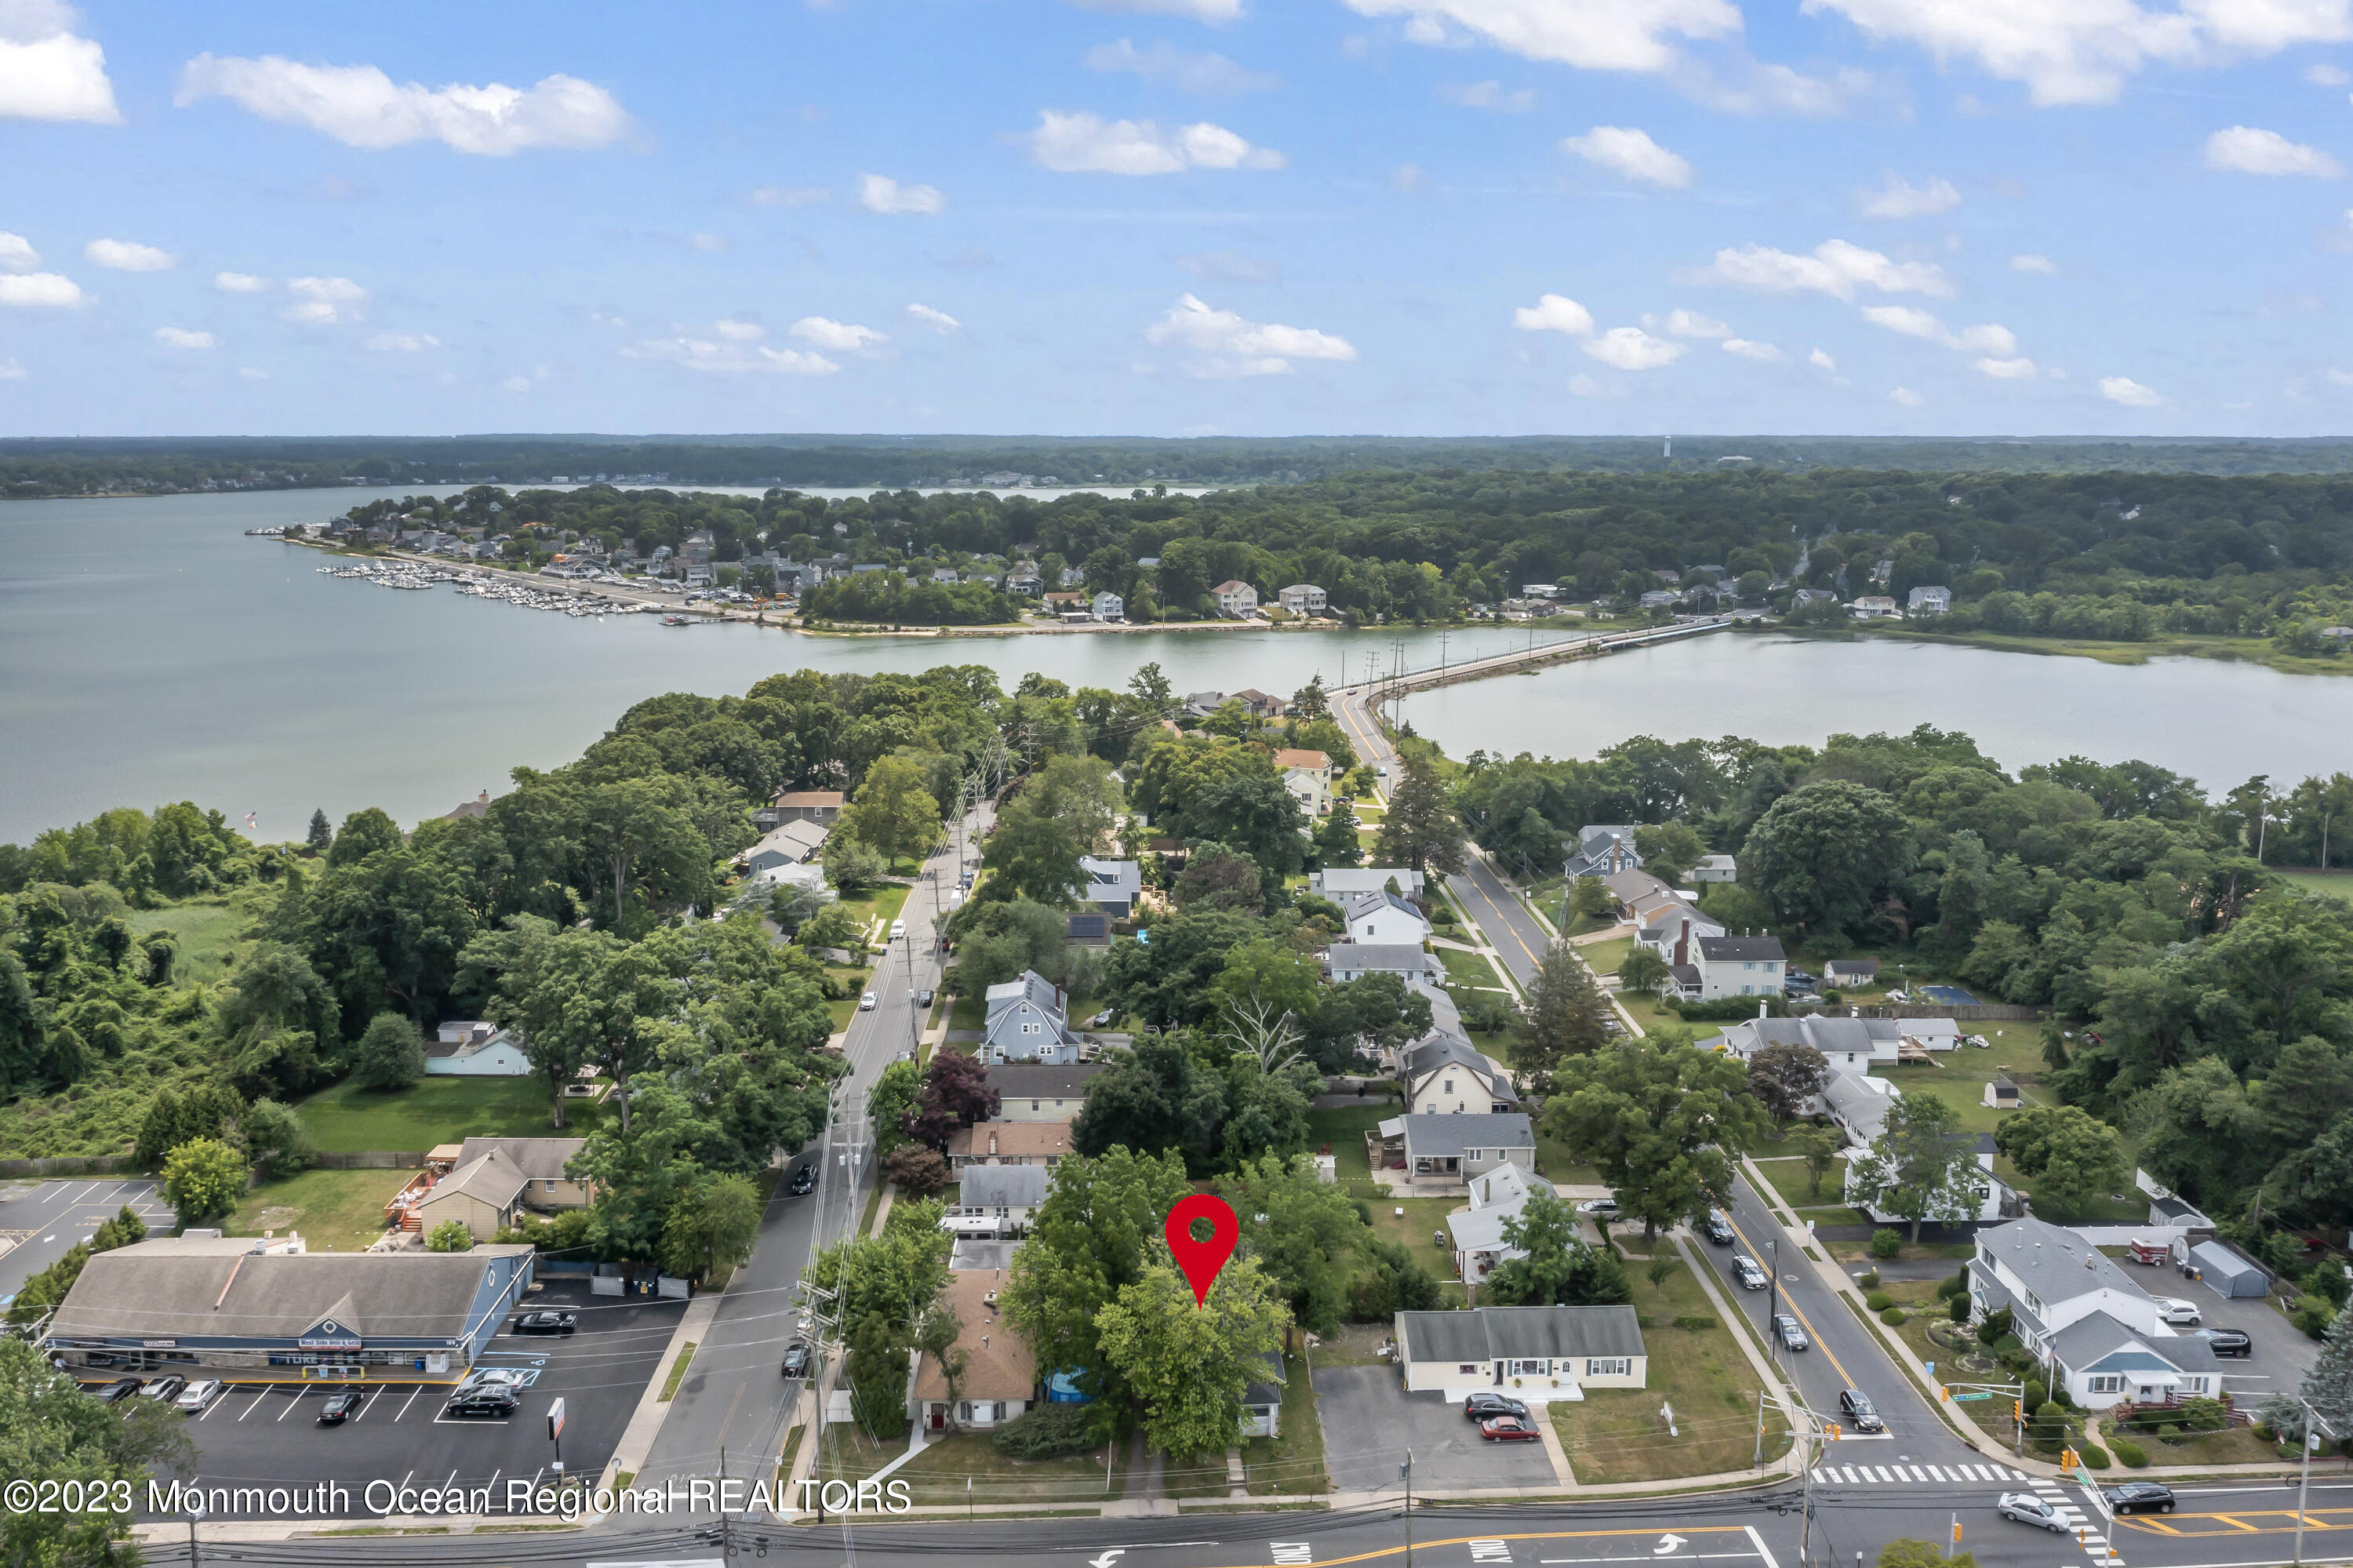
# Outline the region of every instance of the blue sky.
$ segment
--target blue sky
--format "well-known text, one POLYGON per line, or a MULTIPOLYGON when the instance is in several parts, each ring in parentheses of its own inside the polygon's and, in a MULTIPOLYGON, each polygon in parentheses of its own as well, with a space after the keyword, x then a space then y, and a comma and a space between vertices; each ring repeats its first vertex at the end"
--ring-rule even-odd
POLYGON ((2342 434, 2353 399, 2345 281, 2353 261, 2353 0, 835 0, 831 5, 94 5, 0 0, 0 429, 15 435, 831 430, 1131 434, 1671 432, 2342 434))

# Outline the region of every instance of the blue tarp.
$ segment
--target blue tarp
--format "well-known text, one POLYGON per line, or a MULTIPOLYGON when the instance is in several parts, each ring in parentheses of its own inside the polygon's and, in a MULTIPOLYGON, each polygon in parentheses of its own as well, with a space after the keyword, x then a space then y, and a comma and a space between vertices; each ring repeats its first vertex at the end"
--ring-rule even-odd
POLYGON ((1950 1006, 1971 1006, 1979 1005, 1978 999, 1966 991, 1957 987, 1938 985, 1919 988, 1919 995, 1938 1003, 1950 1006))
POLYGON ((1079 1388, 1077 1382, 1080 1373, 1074 1370, 1056 1372, 1047 1382, 1047 1402, 1057 1404, 1089 1403, 1092 1398, 1079 1388))

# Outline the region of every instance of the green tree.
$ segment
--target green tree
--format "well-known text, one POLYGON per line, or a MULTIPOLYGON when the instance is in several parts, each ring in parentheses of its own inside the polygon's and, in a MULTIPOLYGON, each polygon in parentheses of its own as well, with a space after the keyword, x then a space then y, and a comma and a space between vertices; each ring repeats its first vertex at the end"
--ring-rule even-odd
POLYGON ((878 1310, 866 1313, 848 1336, 848 1354, 844 1369, 850 1385, 852 1414, 860 1429, 875 1439, 888 1441, 903 1436, 910 1423, 907 1405, 912 1334, 902 1320, 887 1318, 878 1310))
POLYGON ((1268 1357, 1279 1355, 1289 1319, 1279 1289, 1253 1258, 1237 1258, 1220 1271, 1206 1300, 1197 1307, 1191 1288, 1168 1259, 1165 1242, 1159 1242, 1137 1278, 1123 1287, 1101 1313, 1100 1343, 1104 1361, 1140 1407, 1142 1431, 1150 1444, 1183 1460, 1222 1451, 1239 1441, 1241 1398, 1249 1384, 1266 1376, 1268 1357))
POLYGON ((674 782, 631 777, 596 786, 589 793, 584 821, 584 842, 610 894, 613 927, 623 930, 630 926, 628 897, 634 891, 643 908, 655 914, 706 901, 712 847, 681 802, 682 792, 674 782))
POLYGON ((1284 1298, 1293 1319, 1313 1333, 1330 1334, 1339 1328, 1343 1308, 1344 1264, 1370 1233, 1353 1202, 1336 1184, 1322 1181, 1305 1159, 1269 1154, 1240 1162, 1217 1186, 1242 1218, 1240 1250, 1257 1260, 1284 1298))
POLYGON ((1843 1151, 1843 1140, 1829 1130, 1818 1128, 1804 1128, 1791 1135, 1787 1143, 1793 1154, 1805 1161, 1810 1185, 1810 1196, 1820 1197, 1822 1181, 1843 1151))
POLYGON ((1602 878, 1592 876, 1576 878, 1571 885, 1568 899, 1569 913, 1577 919, 1599 926, 1614 923, 1617 908, 1615 896, 1602 878))
POLYGON ((673 1201, 662 1232, 663 1263, 668 1273, 709 1281, 749 1256, 758 1233, 762 1209, 756 1187, 746 1175, 730 1173, 708 1176, 679 1194, 673 1201))
POLYGON ((1609 1041, 1609 1005, 1583 960, 1566 943, 1555 942, 1546 948, 1528 992, 1525 1030, 1514 1049, 1514 1065, 1523 1071, 1545 1075, 1556 1072, 1564 1060, 1600 1050, 1609 1041))
POLYGON ((257 1175, 265 1180, 279 1180, 304 1170, 311 1162, 311 1152, 300 1117, 292 1107, 275 1100, 264 1098, 252 1102, 240 1121, 240 1134, 246 1158, 257 1175))
POLYGON ((1029 1236, 1014 1255, 1003 1298, 1008 1318, 1021 1333, 1041 1368, 1077 1369, 1081 1388, 1118 1412, 1133 1408, 1134 1386, 1103 1353, 1101 1316, 1142 1275, 1151 1248, 1158 1246, 1166 1213, 1191 1190, 1181 1156, 1139 1154, 1127 1147, 1113 1147, 1098 1157, 1067 1156, 1053 1168, 1048 1197, 1033 1217, 1029 1236))
POLYGON ((1361 863, 1363 856, 1359 823, 1351 803, 1345 797, 1335 800, 1329 811, 1315 827, 1312 840, 1317 862, 1324 867, 1337 868, 1351 867, 1361 863))
POLYGON ((438 1223, 426 1237, 426 1250, 435 1253, 459 1253, 470 1251, 474 1245, 474 1238, 464 1222, 456 1218, 438 1223))
POLYGON ((1433 764, 1425 754, 1417 753, 1403 759, 1375 846, 1376 863, 1408 867, 1421 872, 1460 873, 1465 865, 1462 827, 1433 764))
POLYGON ((1777 1128, 1785 1127, 1826 1086, 1830 1074, 1826 1059, 1815 1047, 1798 1043, 1770 1044, 1756 1052, 1748 1061, 1748 1087, 1770 1114, 1777 1128))
POLYGON ((1642 1220, 1646 1235, 1729 1204, 1736 1160, 1757 1146, 1766 1132, 1767 1113, 1747 1089, 1746 1071, 1737 1058, 1693 1046, 1688 1041, 1652 1034, 1626 1042, 1611 1051, 1569 1060, 1556 1074, 1557 1091, 1541 1112, 1544 1129, 1567 1144, 1573 1158, 1598 1167, 1627 1215, 1642 1220))
POLYGON ((353 1078, 363 1087, 381 1091, 397 1091, 412 1086, 426 1072, 427 1057, 421 1033, 414 1021, 405 1015, 388 1012, 376 1014, 354 1048, 353 1078))
MULTIPOLYGON (((372 807, 348 815, 327 854, 330 866, 355 865, 375 853, 399 847, 404 839, 395 821, 383 810, 372 807)), ((313 824, 311 844, 316 845, 317 822, 313 824)))
POLYGON ((1071 1126, 1071 1146, 1083 1155, 1109 1157, 1119 1147, 1177 1156, 1191 1171, 1205 1173, 1215 1166, 1221 1144, 1218 1135, 1226 1118, 1229 1087, 1222 1075, 1196 1060, 1182 1037, 1164 1035, 1141 1039, 1125 1056, 1116 1056, 1087 1083, 1083 1105, 1071 1126))
MULTIPOLYGON (((2353 1432, 2353 1305, 2338 1311, 2324 1334, 2320 1351, 2301 1382, 2299 1393, 2327 1432, 2342 1441, 2346 1433, 2353 1432)), ((2264 1400, 2260 1414, 2264 1424, 2293 1441, 2301 1440, 2306 1433, 2305 1404, 2278 1393, 2264 1400)))
POLYGON ((894 1061, 884 1068, 868 1097, 868 1112, 872 1124, 875 1152, 884 1158, 911 1140, 903 1126, 913 1109, 923 1081, 922 1068, 915 1061, 894 1061))
POLYGON ((1219 844, 1202 842, 1193 845, 1185 869, 1171 892, 1176 906, 1186 912, 1223 911, 1255 914, 1262 909, 1266 894, 1260 866, 1247 855, 1219 844))
POLYGON ((1596 1251, 1581 1237, 1577 1213, 1567 1202, 1541 1191, 1530 1196, 1518 1213, 1505 1220, 1502 1234, 1504 1245, 1524 1254, 1500 1264, 1484 1281, 1490 1302, 1497 1306, 1617 1305, 1630 1302, 1630 1287, 1615 1257, 1596 1251))
MULTIPOLYGON (((55 1479, 109 1489, 120 1481, 140 1499, 151 1476, 189 1475, 195 1466, 195 1450, 184 1418, 163 1401, 144 1399, 102 1402, 87 1397, 72 1376, 50 1367, 38 1346, 13 1334, 0 1338, 0 1473, 31 1481, 55 1479)), ((0 1558, 30 1568, 136 1568, 142 1559, 129 1510, 13 1508, 0 1514, 0 1558)))
MULTIPOLYGON (((827 882, 839 891, 849 894, 881 884, 888 870, 882 854, 845 827, 838 826, 828 838, 821 853, 821 863, 827 882)), ((849 920, 848 912, 836 904, 818 913, 820 920, 826 912, 839 912, 844 920, 849 920)))
POLYGON ((328 819, 322 809, 315 809, 309 824, 306 841, 306 852, 313 857, 325 853, 331 849, 333 834, 328 819))
POLYGON ((1813 934, 1837 937, 1858 927, 1878 897, 1900 879, 1912 862, 1912 830, 1893 800, 1880 791, 1843 779, 1810 784, 1779 800, 1760 818, 1740 852, 1745 879, 1768 900, 1782 921, 1813 934))
POLYGON ((248 1164, 239 1150, 219 1139, 207 1137, 185 1142, 168 1153, 164 1167, 164 1193, 183 1225, 201 1225, 230 1214, 240 1202, 246 1189, 248 1164))
POLYGON ((1639 826, 1635 832, 1635 845, 1643 861, 1643 869, 1670 885, 1678 885, 1707 853, 1704 842, 1693 828, 1683 821, 1669 821, 1662 824, 1639 826))
POLYGON ((1044 906, 1065 908, 1075 903, 1079 887, 1086 880, 1080 862, 1086 850, 1068 824, 1041 810, 1026 790, 1000 810, 996 827, 983 845, 982 862, 995 875, 986 889, 1044 906))
POLYGON ((1639 943, 1628 950, 1617 971, 1622 989, 1639 995, 1655 995, 1672 974, 1668 963, 1654 950, 1639 943))
POLYGON ((1896 1097, 1887 1110, 1883 1133, 1867 1150, 1850 1157, 1851 1169, 1866 1192, 1877 1191, 1877 1206, 1910 1223, 1910 1241, 1917 1244, 1921 1225, 1926 1220, 1956 1221, 1976 1217, 1981 1200, 1978 1195, 1990 1177, 1978 1166, 1975 1137, 1961 1125, 1958 1115, 1944 1098, 1926 1089, 1896 1097))
POLYGON ((896 755, 881 758, 870 768, 850 807, 844 811, 839 826, 884 854, 892 864, 902 858, 920 858, 936 838, 942 815, 923 768, 913 758, 896 755))
POLYGON ((2009 1158, 2021 1175, 2031 1181, 2037 1207, 2063 1216, 2081 1213, 2090 1199, 2129 1183, 2132 1164, 2122 1133, 2075 1106, 2038 1106, 2001 1120, 1994 1134, 1997 1149, 2009 1158))

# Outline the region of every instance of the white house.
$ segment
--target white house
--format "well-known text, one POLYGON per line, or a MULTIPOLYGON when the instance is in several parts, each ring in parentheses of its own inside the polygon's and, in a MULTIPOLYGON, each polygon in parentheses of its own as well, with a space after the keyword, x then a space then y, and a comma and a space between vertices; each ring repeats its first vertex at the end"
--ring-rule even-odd
POLYGON ((1441 960, 1415 943, 1360 943, 1335 942, 1324 952, 1325 971, 1335 984, 1345 984, 1372 973, 1394 973, 1399 975, 1409 991, 1433 991, 1443 983, 1444 973, 1441 960))
POLYGON ((1282 748, 1275 751, 1271 761, 1281 773, 1284 787, 1298 800, 1304 813, 1312 819, 1327 813, 1331 807, 1331 758, 1321 750, 1300 748, 1282 748))
POLYGON ((1807 1015, 1778 1018, 1762 1016, 1726 1026, 1719 1035, 1704 1043, 1711 1048, 1727 1051, 1746 1061, 1768 1045, 1806 1045, 1820 1053, 1831 1071, 1863 1075, 1874 1065, 1894 1065, 1898 1058, 1905 1021, 1807 1015))
POLYGON ((1105 622, 1119 622, 1124 618, 1124 604, 1122 596, 1109 591, 1096 593, 1092 601, 1092 611, 1096 620, 1105 622))
POLYGON ((1672 967, 1695 968, 1694 949, 1697 940, 1727 935, 1725 927, 1682 899, 1671 896, 1639 913, 1636 919, 1636 941, 1655 952, 1672 967))
POLYGON ((1327 608, 1327 592, 1318 585, 1296 584, 1279 589, 1278 600, 1282 608, 1294 615, 1306 616, 1321 616, 1327 608))
POLYGON ((1770 937, 1701 937, 1691 944, 1692 962, 1699 975, 1698 999, 1705 1001, 1731 997, 1781 995, 1784 989, 1785 953, 1778 939, 1770 937))
POLYGON ((1647 1382, 1647 1354, 1637 1313, 1629 1306, 1487 1307, 1463 1311, 1399 1312, 1395 1322, 1398 1354, 1407 1391, 1443 1390, 1451 1402, 1478 1389, 1495 1389, 1529 1403, 1582 1399, 1582 1388, 1643 1388, 1647 1382))
POLYGON ((1417 1115, 1510 1114, 1523 1108, 1510 1072, 1464 1041, 1435 1031, 1404 1053, 1398 1075, 1405 1087, 1408 1111, 1417 1115))
POLYGON ((1424 888, 1424 874, 1406 867, 1364 867, 1360 868, 1334 868, 1310 873, 1308 882, 1310 892, 1342 905, 1354 895, 1382 891, 1394 880, 1399 892, 1409 898, 1418 897, 1424 888))
POLYGON ((438 1025, 436 1043, 427 1048, 427 1074, 437 1075, 529 1076, 533 1069, 518 1039, 492 1024, 477 1021, 456 1021, 438 1025))
POLYGON ((1506 1245, 1502 1234, 1504 1223, 1518 1216, 1532 1195, 1556 1195, 1551 1183, 1515 1165, 1504 1165, 1476 1179, 1469 1185, 1469 1207, 1451 1212, 1447 1224, 1455 1255, 1458 1277, 1474 1289, 1499 1264, 1525 1255, 1525 1250, 1506 1245))
POLYGON ((1690 873, 1690 880, 1698 883, 1737 883, 1737 868, 1734 856, 1716 854, 1703 857, 1690 873))
POLYGON ((1852 601, 1851 609, 1853 618, 1862 620, 1893 618, 1902 613, 1893 597, 1883 595, 1861 596, 1852 601))
POLYGON ((1913 614, 1944 614, 1951 609, 1952 593, 1948 587, 1936 586, 1933 587, 1915 587, 1909 591, 1906 608, 1907 612, 1913 614))
POLYGON ((943 1216, 942 1225, 958 1235, 991 1238, 1023 1236, 1036 1210, 1044 1202, 1050 1185, 1051 1171, 1042 1164, 967 1164, 960 1173, 956 1204, 943 1216))
POLYGON ((2022 1219, 1978 1232, 1968 1268, 1971 1303, 1978 1316, 2008 1308, 2019 1339, 2078 1404, 2095 1409, 2124 1400, 2154 1402, 2219 1394, 2222 1381, 2209 1343, 2200 1336, 2177 1334, 2158 1319, 2158 1304, 2125 1270, 2081 1235, 2038 1220, 2022 1219))
POLYGON ((1019 1061, 1064 1064, 1076 1062, 1081 1040, 1069 1027, 1066 999, 1060 990, 1032 971, 1025 971, 1018 980, 989 987, 986 993, 986 1011, 981 1055, 989 1064, 1019 1061))
POLYGON ((1401 895, 1385 891, 1357 894, 1343 906, 1349 939, 1354 942, 1409 943, 1418 945, 1430 938, 1430 925, 1415 906, 1401 895))
MULTIPOLYGON (((1967 1197, 1927 1217, 1941 1222, 1997 1221, 2016 1208, 2013 1193, 1992 1174, 1997 1150, 1991 1134, 1978 1136, 1973 1151, 1979 1175, 1967 1197)), ((1876 1223, 1893 1224, 1909 1220, 1892 1207, 1892 1174, 1881 1168, 1881 1161, 1864 1150, 1849 1156, 1843 1185, 1843 1200, 1876 1223)))
POLYGON ((1256 590, 1249 584, 1237 580, 1229 580, 1214 587, 1212 594, 1220 614, 1238 616, 1258 609, 1260 601, 1256 590))

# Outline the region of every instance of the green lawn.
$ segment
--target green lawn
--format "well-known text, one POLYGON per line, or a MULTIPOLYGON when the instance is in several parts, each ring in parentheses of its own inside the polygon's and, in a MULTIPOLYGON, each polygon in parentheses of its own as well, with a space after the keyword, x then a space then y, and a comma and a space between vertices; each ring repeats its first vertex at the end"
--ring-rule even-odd
POLYGON ((1306 1355, 1287 1357, 1284 1396, 1282 1404, 1278 1438, 1250 1438, 1241 1445, 1249 1488, 1253 1495, 1319 1495, 1328 1490, 1319 1414, 1306 1355))
MULTIPOLYGON (((997 1453, 987 1433, 956 1433, 931 1444, 893 1475, 906 1479, 917 1506, 953 1506, 969 1499, 976 1505, 1024 1502, 1092 1504, 1121 1495, 1125 1475, 1125 1446, 1118 1444, 1106 1483, 1106 1456, 1103 1447, 1051 1461, 1013 1461, 997 1453)), ((854 1479, 871 1473, 906 1452, 905 1437, 880 1443, 867 1437, 850 1423, 827 1425, 817 1473, 824 1478, 854 1479)))
POLYGON ((1444 967, 1450 982, 1458 987, 1502 992, 1505 989, 1491 960, 1484 956, 1440 947, 1436 952, 1444 967))
POLYGON ((345 1082, 309 1097, 297 1107, 311 1144, 323 1152, 426 1151, 438 1144, 459 1142, 470 1136, 581 1136, 603 1123, 604 1107, 577 1098, 565 1102, 565 1127, 560 1130, 552 1124, 547 1087, 540 1078, 427 1076, 407 1090, 385 1095, 345 1082))
POLYGON ((1596 943, 1579 945, 1577 950, 1597 975, 1614 973, 1635 945, 1635 938, 1630 936, 1596 943))
POLYGON ((2292 885, 2302 891, 2343 899, 2353 900, 2353 870, 2332 869, 2326 872, 2312 870, 2277 871, 2277 874, 2292 885))
POLYGON ((1772 1158, 1768 1150, 1756 1158, 1756 1164, 1785 1202, 1793 1208, 1836 1204, 1843 1191, 1845 1159, 1841 1155, 1824 1174, 1818 1195, 1814 1191, 1804 1160, 1796 1157, 1772 1158))
POLYGON ((385 1230, 384 1205, 417 1172, 407 1170, 313 1170, 253 1188, 223 1228, 231 1235, 259 1235, 267 1229, 281 1234, 299 1230, 312 1250, 361 1251, 385 1230))
POLYGON ((1336 1174, 1342 1182, 1369 1179, 1370 1170, 1366 1155, 1363 1134, 1382 1120, 1398 1114, 1398 1103, 1393 1096, 1368 1095, 1358 1104, 1337 1107, 1312 1107, 1308 1113, 1310 1146, 1319 1148, 1327 1143, 1335 1158, 1336 1174))
POLYGON ((192 900, 161 908, 132 911, 127 917, 134 932, 142 937, 160 928, 173 932, 179 945, 173 975, 176 983, 211 983, 222 978, 231 962, 249 949, 251 943, 240 937, 251 919, 248 912, 221 898, 192 900))
POLYGON ((981 995, 957 996, 951 1006, 948 1020, 948 1028, 952 1031, 978 1031, 984 1027, 986 1021, 986 999, 981 995))

